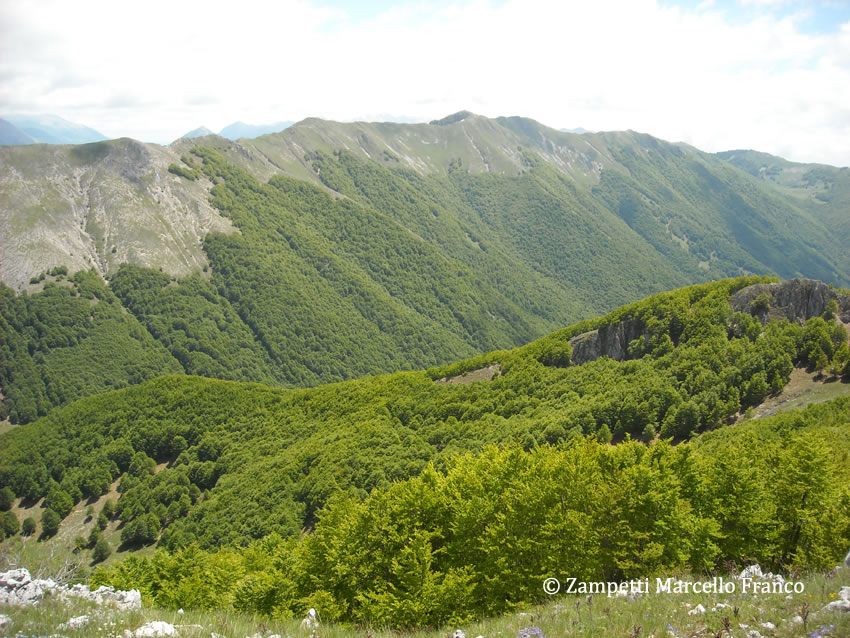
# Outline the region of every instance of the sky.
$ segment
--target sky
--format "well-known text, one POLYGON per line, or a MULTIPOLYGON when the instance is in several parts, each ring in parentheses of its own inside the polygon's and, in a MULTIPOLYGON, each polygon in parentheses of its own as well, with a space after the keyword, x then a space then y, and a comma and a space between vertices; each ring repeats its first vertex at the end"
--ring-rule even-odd
POLYGON ((584 0, 439 0, 435 1, 253 0, 230 1, 1 0, 0 5, 0 114, 52 114, 95 128, 110 137, 126 136, 166 144, 202 124, 216 131, 236 120, 257 124, 315 116, 343 121, 362 120, 428 121, 464 109, 487 116, 514 115, 528 116, 554 128, 642 131, 670 141, 684 141, 706 151, 752 148, 798 161, 850 166, 850 0, 584 0))

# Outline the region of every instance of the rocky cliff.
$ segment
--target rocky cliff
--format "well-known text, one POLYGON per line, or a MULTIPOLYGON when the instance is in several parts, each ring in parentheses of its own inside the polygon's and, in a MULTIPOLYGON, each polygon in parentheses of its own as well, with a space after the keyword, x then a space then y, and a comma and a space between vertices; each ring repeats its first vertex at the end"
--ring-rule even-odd
POLYGON ((759 284, 747 287, 734 294, 730 300, 734 311, 751 313, 765 323, 770 320, 783 318, 801 323, 810 318, 824 314, 828 301, 835 299, 839 308, 839 316, 844 323, 850 322, 850 295, 842 294, 825 284, 815 280, 798 278, 771 284, 759 284), (764 309, 754 303, 759 296, 767 293, 770 304, 764 309))
MULTIPOLYGON (((850 295, 840 293, 822 282, 810 279, 799 278, 770 284, 758 284, 744 288, 733 295, 730 301, 733 311, 750 313, 758 317, 763 324, 770 320, 783 318, 803 324, 809 318, 823 315, 829 301, 835 298, 839 309, 839 319, 844 323, 850 323, 850 295), (755 300, 766 293, 769 300, 766 308, 762 308, 755 300)), ((645 326, 641 320, 630 319, 577 335, 569 340, 572 351, 571 364, 578 365, 606 356, 619 361, 628 359, 628 344, 637 338, 648 338, 645 326)))
POLYGON ((637 338, 646 337, 645 326, 641 320, 627 320, 574 336, 569 342, 572 349, 572 355, 571 362, 576 365, 592 361, 603 356, 607 356, 616 360, 623 360, 627 358, 627 351, 629 343, 637 338))

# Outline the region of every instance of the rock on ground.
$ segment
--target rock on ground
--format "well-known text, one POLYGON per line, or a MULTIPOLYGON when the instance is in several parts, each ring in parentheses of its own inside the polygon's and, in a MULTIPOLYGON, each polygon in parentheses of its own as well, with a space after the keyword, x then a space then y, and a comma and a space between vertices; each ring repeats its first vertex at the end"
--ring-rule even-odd
POLYGON ((0 573, 0 604, 19 606, 29 606, 38 604, 45 596, 52 595, 64 598, 70 597, 86 599, 101 605, 111 604, 122 610, 141 609, 141 596, 139 590, 119 591, 111 587, 101 587, 93 592, 87 587, 79 584, 71 586, 60 585, 51 579, 44 580, 32 578, 28 570, 24 569, 17 569, 6 572, 0 573))
POLYGON ((59 626, 59 629, 69 629, 73 630, 80 629, 88 625, 90 621, 90 617, 87 615, 81 615, 83 616, 74 617, 70 619, 65 623, 59 626))
POLYGON ((311 631, 311 632, 319 627, 319 623, 316 610, 314 608, 310 608, 305 617, 302 621, 300 625, 300 629, 304 631, 311 631))
POLYGON ((155 638, 177 636, 177 631, 175 626, 163 621, 152 621, 136 629, 133 634, 134 638, 155 638))

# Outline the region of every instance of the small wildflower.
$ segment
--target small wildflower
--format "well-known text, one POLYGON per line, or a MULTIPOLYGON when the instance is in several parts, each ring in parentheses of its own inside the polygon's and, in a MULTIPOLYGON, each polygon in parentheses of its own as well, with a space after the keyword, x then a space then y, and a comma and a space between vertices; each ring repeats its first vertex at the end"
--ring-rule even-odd
POLYGON ((530 626, 519 630, 518 638, 546 638, 545 635, 539 627, 534 626, 530 626))

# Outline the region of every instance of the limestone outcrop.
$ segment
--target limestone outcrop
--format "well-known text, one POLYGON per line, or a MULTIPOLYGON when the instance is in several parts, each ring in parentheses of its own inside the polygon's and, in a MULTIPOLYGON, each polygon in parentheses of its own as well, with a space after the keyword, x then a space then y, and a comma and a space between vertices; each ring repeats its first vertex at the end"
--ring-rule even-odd
MULTIPOLYGON (((754 314, 763 324, 770 320, 785 318, 803 324, 807 319, 823 315, 830 300, 835 299, 839 308, 838 318, 845 323, 850 323, 850 295, 841 294, 822 282, 815 280, 798 278, 770 284, 758 284, 746 287, 734 294, 730 301, 733 310, 754 314), (762 308, 755 301, 765 294, 768 298, 767 308, 762 308)), ((578 365, 592 361, 604 356, 620 361, 627 359, 629 343, 636 339, 648 337, 644 323, 637 319, 628 319, 595 330, 579 334, 568 340, 572 350, 571 364, 578 365)))
POLYGON ((626 359, 629 343, 635 339, 646 337, 645 326, 641 320, 626 320, 608 326, 604 326, 596 330, 580 334, 570 339, 569 343, 572 349, 572 365, 579 365, 606 356, 619 361, 626 359))
POLYGON ((776 283, 752 285, 740 290, 731 297, 732 310, 754 314, 763 323, 773 319, 785 318, 791 321, 802 323, 809 318, 822 315, 829 301, 835 299, 839 308, 839 316, 844 323, 850 322, 850 296, 839 293, 822 282, 816 280, 797 278, 776 283), (754 303, 763 293, 769 296, 769 306, 765 309, 754 303))
POLYGON ((16 569, 0 574, 0 604, 4 605, 23 606, 37 605, 45 596, 57 596, 63 598, 79 598, 91 601, 101 605, 112 605, 121 610, 141 609, 141 596, 139 590, 122 591, 109 587, 101 587, 94 591, 83 585, 78 584, 71 586, 61 585, 50 579, 33 579, 27 569, 16 569))

